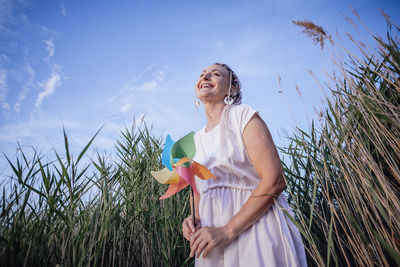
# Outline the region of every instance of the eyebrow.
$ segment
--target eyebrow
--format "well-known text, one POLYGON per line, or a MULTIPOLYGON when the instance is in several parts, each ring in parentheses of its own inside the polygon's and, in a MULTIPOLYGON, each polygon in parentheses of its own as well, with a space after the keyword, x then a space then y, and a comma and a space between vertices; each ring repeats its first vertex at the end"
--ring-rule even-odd
MULTIPOLYGON (((223 73, 218 69, 212 69, 211 72, 213 71, 217 71, 221 73, 223 73)), ((204 69, 201 73, 205 72, 207 70, 204 69)))

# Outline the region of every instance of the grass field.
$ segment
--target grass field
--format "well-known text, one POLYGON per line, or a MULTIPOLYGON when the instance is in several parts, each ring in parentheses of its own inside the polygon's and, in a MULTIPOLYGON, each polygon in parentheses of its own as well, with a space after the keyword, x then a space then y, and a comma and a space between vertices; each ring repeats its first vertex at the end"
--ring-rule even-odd
MULTIPOLYGON (((322 266, 392 266, 400 264, 400 59, 398 33, 400 29, 388 20, 388 34, 384 39, 371 35, 378 48, 371 50, 359 45, 364 58, 358 58, 337 43, 326 31, 310 22, 296 22, 318 43, 324 42, 325 48, 345 53, 346 57, 337 56, 337 73, 328 80, 332 86, 326 99, 327 105, 321 116, 321 122, 312 124, 308 129, 296 129, 289 138, 291 142, 288 147, 280 148, 287 184, 288 200, 295 214, 293 220, 301 231, 306 248, 309 265, 322 266)), ((93 140, 84 147, 79 155, 71 155, 67 136, 64 132, 65 151, 54 151, 54 158, 47 162, 40 153, 30 156, 22 149, 15 160, 8 159, 14 174, 2 189, 0 204, 0 266, 83 266, 171 266, 190 265, 194 262, 188 258, 189 248, 181 233, 181 222, 189 214, 188 191, 184 190, 166 201, 157 201, 166 189, 150 177, 150 171, 161 168, 160 155, 164 141, 151 133, 144 123, 124 130, 116 143, 117 159, 113 160, 98 152, 96 159, 87 159, 87 153, 93 140)))

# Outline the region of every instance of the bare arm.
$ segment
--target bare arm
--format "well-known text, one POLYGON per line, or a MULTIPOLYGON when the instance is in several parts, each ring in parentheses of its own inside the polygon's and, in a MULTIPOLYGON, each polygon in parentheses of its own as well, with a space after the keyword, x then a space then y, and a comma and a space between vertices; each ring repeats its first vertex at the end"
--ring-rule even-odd
POLYGON ((233 218, 223 227, 208 227, 201 229, 192 235, 191 240, 191 256, 195 255, 199 256, 204 249, 203 257, 206 257, 209 252, 213 247, 225 245, 230 242, 255 222, 269 210, 273 204, 275 196, 277 196, 284 190, 286 186, 283 175, 282 167, 277 150, 274 144, 270 133, 266 125, 257 114, 247 124, 242 135, 247 152, 252 163, 257 173, 261 179, 260 182, 245 204, 233 218))
POLYGON ((226 226, 228 233, 232 239, 239 235, 255 222, 269 210, 273 204, 275 199, 286 187, 281 162, 278 153, 274 144, 270 133, 265 123, 256 114, 249 122, 245 128, 243 134, 243 138, 248 155, 261 181, 245 204, 234 217, 233 216, 226 226))

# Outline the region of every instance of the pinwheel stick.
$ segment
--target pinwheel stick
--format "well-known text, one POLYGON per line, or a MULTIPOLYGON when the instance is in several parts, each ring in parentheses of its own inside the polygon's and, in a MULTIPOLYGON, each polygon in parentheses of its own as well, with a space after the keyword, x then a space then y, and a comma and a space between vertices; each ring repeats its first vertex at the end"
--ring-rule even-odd
POLYGON ((195 211, 195 207, 194 196, 194 192, 192 188, 193 187, 190 187, 191 191, 192 201, 192 209, 193 223, 196 229, 195 211))

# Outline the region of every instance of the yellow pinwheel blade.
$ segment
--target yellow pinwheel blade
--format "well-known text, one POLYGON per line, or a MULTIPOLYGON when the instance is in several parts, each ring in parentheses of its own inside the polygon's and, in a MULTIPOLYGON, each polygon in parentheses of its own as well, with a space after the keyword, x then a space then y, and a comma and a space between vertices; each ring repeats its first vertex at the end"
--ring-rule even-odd
POLYGON ((160 183, 165 184, 171 184, 178 183, 179 181, 179 176, 176 172, 172 171, 171 171, 167 168, 163 168, 162 170, 156 171, 152 171, 150 172, 153 177, 160 183))

